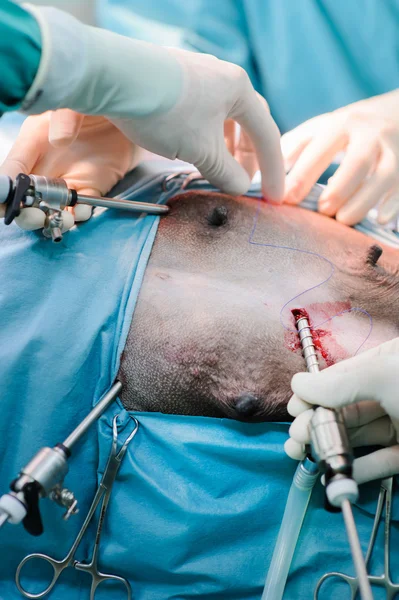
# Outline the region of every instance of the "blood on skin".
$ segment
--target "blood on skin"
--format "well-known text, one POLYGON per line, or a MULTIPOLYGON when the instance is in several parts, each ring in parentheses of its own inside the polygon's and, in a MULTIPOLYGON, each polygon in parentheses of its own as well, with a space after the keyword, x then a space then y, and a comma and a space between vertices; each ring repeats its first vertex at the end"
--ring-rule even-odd
POLYGON ((296 323, 299 319, 305 317, 309 322, 310 325, 310 319, 308 313, 305 309, 301 308, 296 308, 291 311, 294 317, 296 323))
MULTIPOLYGON (((317 327, 313 329, 313 321, 308 312, 309 311, 318 316, 322 322, 339 315, 350 310, 350 302, 327 302, 323 303, 317 303, 309 305, 308 309, 300 308, 296 308, 291 310, 296 324, 300 318, 306 317, 312 330, 314 345, 323 358, 327 366, 331 366, 340 360, 347 358, 347 353, 337 342, 333 336, 331 331, 317 327)), ((293 331, 285 331, 285 345, 290 351, 295 352, 301 350, 301 345, 299 337, 297 333, 293 331)))
POLYGON ((325 361, 327 366, 333 365, 337 360, 336 356, 332 356, 330 351, 322 343, 321 338, 328 338, 329 341, 333 341, 334 345, 338 346, 332 336, 332 332, 320 329, 315 329, 317 330, 312 330, 313 336, 313 340, 315 348, 320 352, 325 361))
POLYGON ((313 303, 307 306, 307 312, 309 313, 310 317, 316 325, 322 325, 326 321, 330 319, 335 316, 338 316, 351 310, 351 305, 349 301, 341 301, 333 302, 327 301, 329 302, 319 302, 313 303))

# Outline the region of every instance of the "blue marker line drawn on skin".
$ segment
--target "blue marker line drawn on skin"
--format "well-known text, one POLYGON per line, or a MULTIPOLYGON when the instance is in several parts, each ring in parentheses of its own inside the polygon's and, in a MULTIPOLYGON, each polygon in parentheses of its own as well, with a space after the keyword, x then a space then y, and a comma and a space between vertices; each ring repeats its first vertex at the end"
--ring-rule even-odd
MULTIPOLYGON (((326 284, 333 276, 335 272, 335 266, 330 260, 316 252, 288 246, 257 242, 253 239, 256 232, 261 206, 264 200, 259 197, 254 217, 253 226, 248 239, 249 244, 257 246, 281 249, 293 252, 297 252, 315 257, 327 263, 330 267, 330 272, 327 277, 317 284, 306 289, 285 302, 281 309, 279 314, 280 322, 283 328, 288 331, 296 332, 296 329, 285 326, 283 319, 283 313, 287 306, 304 295, 326 284)), ((359 307, 354 307, 336 314, 328 318, 322 322, 310 328, 316 329, 337 317, 349 312, 358 312, 363 314, 369 318, 369 330, 365 338, 357 349, 354 355, 358 353, 368 340, 373 330, 373 321, 372 317, 366 310, 359 307)))

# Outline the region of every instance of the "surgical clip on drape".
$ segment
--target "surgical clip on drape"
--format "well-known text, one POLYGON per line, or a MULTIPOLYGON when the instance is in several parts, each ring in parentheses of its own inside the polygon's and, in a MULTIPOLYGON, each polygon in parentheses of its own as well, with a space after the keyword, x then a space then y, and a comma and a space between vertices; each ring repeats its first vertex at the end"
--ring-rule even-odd
MULTIPOLYGON (((332 506, 341 508, 354 564, 356 571, 362 600, 372 600, 373 596, 370 585, 351 506, 358 499, 358 487, 352 476, 353 456, 342 415, 337 411, 318 406, 314 410, 310 425, 311 455, 325 476, 326 494, 328 500, 332 506)), ((320 370, 311 328, 309 321, 302 310, 293 311, 305 361, 308 371, 314 373, 320 370)))
POLYGON ((46 496, 66 509, 64 520, 77 512, 77 501, 72 492, 64 487, 63 483, 68 470, 67 460, 71 455, 71 448, 86 432, 91 425, 96 421, 116 398, 122 388, 121 383, 117 381, 69 436, 62 443, 52 447, 43 447, 20 472, 16 479, 10 485, 11 491, 0 498, 0 527, 7 521, 15 525, 22 521, 25 528, 30 534, 37 536, 44 532, 39 507, 39 499, 46 496))
POLYGON ((68 207, 72 207, 78 204, 84 204, 92 206, 121 209, 137 213, 144 213, 156 215, 161 215, 169 213, 169 206, 144 202, 131 201, 118 198, 95 197, 79 194, 75 190, 69 189, 64 179, 53 179, 41 176, 20 173, 14 181, 6 175, 0 175, 0 204, 6 204, 4 223, 9 226, 24 208, 34 207, 43 211, 46 217, 43 232, 44 236, 50 238, 55 242, 60 242, 62 238, 63 217, 62 211, 68 207))

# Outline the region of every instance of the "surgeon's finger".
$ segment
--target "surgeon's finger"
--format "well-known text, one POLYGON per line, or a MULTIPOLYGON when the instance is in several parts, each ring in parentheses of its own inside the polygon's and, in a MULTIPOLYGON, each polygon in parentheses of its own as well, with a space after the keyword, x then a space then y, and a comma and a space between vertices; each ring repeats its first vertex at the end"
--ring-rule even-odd
POLYGON ((373 422, 385 416, 386 414, 385 410, 378 402, 367 400, 345 406, 341 409, 341 413, 344 419, 347 429, 356 429, 373 422))
MULTIPOLYGON (((376 430, 369 436, 369 444, 382 444, 384 439, 394 439, 395 434, 395 430, 391 420, 387 417, 385 411, 378 402, 364 401, 354 405, 345 406, 342 410, 342 415, 349 433, 353 432, 354 436, 360 441, 359 445, 362 445, 372 427, 377 423, 376 430), (376 435, 374 440, 372 435, 376 435)), ((289 429, 289 435, 297 442, 303 444, 309 443, 310 439, 309 434, 309 425, 315 410, 312 407, 298 414, 289 429)))
POLYGON ((322 373, 336 374, 337 373, 346 373, 365 365, 371 364, 376 359, 380 357, 386 357, 397 354, 399 353, 399 337, 396 337, 357 355, 339 362, 325 369, 318 374, 300 373, 295 374, 291 382, 291 388, 295 391, 293 388, 292 383, 296 378, 303 375, 312 378, 315 374, 317 376, 322 373))
POLYGON ((354 461, 353 470, 353 474, 355 479, 359 484, 378 479, 392 476, 399 473, 399 444, 388 448, 383 448, 365 456, 359 458, 354 461))
POLYGON ((255 149, 248 135, 243 128, 240 128, 236 122, 229 118, 224 125, 224 134, 225 142, 229 151, 246 171, 251 179, 251 181, 258 168, 258 164, 255 149), (239 131, 238 142, 236 139, 238 129, 239 131))
POLYGON ((296 204, 302 201, 308 194, 315 183, 331 163, 338 152, 344 149, 347 142, 347 137, 338 127, 336 131, 332 131, 326 136, 318 136, 309 143, 303 151, 287 176, 284 201, 290 204, 296 204))
POLYGON ((250 178, 244 169, 234 158, 230 153, 223 140, 219 140, 217 153, 211 152, 207 154, 203 160, 197 161, 194 165, 200 172, 204 178, 208 180, 213 185, 228 194, 238 196, 245 193, 250 188, 250 178))
MULTIPOLYGON (((30 134, 26 125, 28 118, 22 126, 18 136, 13 146, 4 161, 0 166, 0 174, 4 174, 14 179, 19 173, 23 172, 29 174, 32 172, 34 166, 39 159, 44 150, 44 144, 47 144, 47 140, 43 139, 40 135, 36 136, 30 134)), ((0 204, 0 218, 4 218, 5 212, 5 206, 0 204)))
MULTIPOLYGON (((383 417, 372 420, 361 426, 350 428, 345 420, 347 427, 348 436, 352 446, 355 447, 378 445, 389 446, 396 443, 396 430, 390 418, 386 414, 383 417)), ((297 417, 290 427, 289 434, 298 446, 304 446, 310 443, 310 425, 314 412, 312 409, 303 413, 297 417)))
POLYGON ((281 145, 284 163, 284 165, 286 172, 290 171, 304 149, 308 145, 312 138, 311 133, 307 131, 301 132, 296 129, 283 135, 281 139, 281 145))
MULTIPOLYGON (((75 222, 82 222, 86 221, 90 219, 93 213, 93 208, 91 205, 83 204, 77 204, 69 210, 74 216, 75 222)), ((102 196, 100 190, 93 188, 83 188, 78 190, 79 195, 96 196, 102 196)))
POLYGON ((348 433, 351 445, 354 448, 365 446, 372 446, 374 445, 387 447, 397 443, 396 432, 391 420, 388 416, 385 416, 372 422, 357 428, 352 429, 348 429, 348 433))
POLYGON ((73 214, 72 214, 66 210, 65 209, 62 213, 63 219, 62 231, 63 233, 70 230, 74 225, 75 224, 75 220, 73 214))
POLYGON ((5 174, 14 179, 21 172, 29 174, 31 173, 35 164, 41 157, 47 146, 47 140, 41 136, 36 136, 29 132, 23 125, 17 138, 14 144, 0 168, 0 174, 5 174))
POLYGON ((368 174, 377 160, 380 149, 376 143, 370 147, 367 143, 363 136, 357 136, 349 142, 345 155, 339 167, 332 178, 331 177, 319 200, 319 211, 329 216, 333 216, 353 195, 365 181, 368 174))
POLYGON ((236 141, 235 143, 236 135, 236 130, 237 126, 234 120, 229 119, 224 122, 224 136, 226 145, 230 153, 234 155, 235 151, 236 141))
POLYGON ((309 425, 314 413, 313 408, 302 413, 294 420, 289 429, 289 435, 297 442, 303 444, 309 443, 309 425))
MULTIPOLYGON (((399 353, 399 338, 395 338, 358 355, 354 357, 339 362, 322 371, 323 374, 328 372, 333 378, 335 373, 346 373, 354 370, 362 366, 370 363, 375 359, 388 355, 399 353)), ((296 417, 310 408, 317 402, 308 402, 294 391, 294 385, 297 389, 298 377, 305 376, 305 381, 308 377, 309 386, 313 380, 313 374, 305 373, 299 373, 293 376, 291 383, 291 387, 294 392, 288 403, 287 408, 288 412, 291 416, 296 417)), ((356 411, 355 407, 353 410, 356 411)))
MULTIPOLYGON (((384 446, 388 447, 397 442, 396 431, 389 416, 385 416, 372 422, 357 428, 347 429, 348 436, 351 446, 355 448, 366 446, 384 446)), ((294 421, 293 425, 290 429, 290 438, 293 442, 288 445, 289 455, 293 458, 302 458, 301 452, 305 453, 305 446, 310 443, 311 439, 310 434, 310 422, 314 411, 311 411, 310 415, 298 422, 294 421)))
MULTIPOLYGON (((371 401, 365 401, 343 407, 342 412, 347 428, 356 428, 379 418, 385 414, 385 411, 378 402, 371 401)), ((313 405, 301 399, 294 393, 287 405, 287 410, 290 415, 296 418, 301 414, 306 411, 313 408, 313 405)))
POLYGON ((337 220, 347 225, 353 225, 357 223, 365 217, 370 209, 374 207, 382 197, 386 195, 393 187, 398 180, 398 160, 394 153, 389 149, 385 148, 382 153, 380 160, 374 172, 365 182, 358 192, 354 194, 350 200, 339 209, 336 215, 337 220))
POLYGON ((73 212, 75 219, 76 222, 83 222, 88 220, 91 218, 93 211, 93 207, 85 204, 79 204, 74 207, 73 212))
POLYGON ((54 147, 64 147, 70 145, 77 137, 80 131, 84 117, 85 116, 69 109, 60 109, 51 113, 50 117, 49 132, 49 142, 54 147))
POLYGON ((262 178, 262 192, 265 198, 276 203, 281 203, 284 195, 284 184, 285 174, 280 143, 280 134, 276 124, 270 114, 266 101, 254 92, 248 79, 248 92, 242 96, 240 102, 236 103, 232 112, 229 116, 234 119, 243 127, 254 146, 262 178))
POLYGON ((287 410, 289 414, 293 417, 297 417, 303 412, 312 408, 312 405, 306 402, 300 398, 295 394, 293 394, 289 401, 287 405, 287 410))
POLYGON ((305 456, 306 452, 305 451, 305 445, 300 443, 290 437, 284 444, 284 449, 287 455, 291 458, 295 460, 302 460, 305 456))
POLYGON ((387 195, 387 196, 381 204, 378 211, 378 223, 385 225, 394 219, 398 217, 399 213, 399 194, 397 189, 395 192, 387 195))
MULTIPOLYGON (((392 389, 396 389, 399 385, 399 361, 397 356, 388 356, 383 358, 379 357, 367 364, 358 367, 346 373, 329 372, 328 369, 316 374, 298 373, 292 378, 292 388, 297 395, 312 404, 318 404, 322 401, 323 407, 338 408, 346 405, 364 400, 374 400, 381 403, 384 408, 384 401, 389 401, 392 394, 392 389)), ((390 413, 394 418, 399 418, 399 403, 390 406, 390 413)), ((298 418, 302 417, 303 413, 298 418)))
MULTIPOLYGON (((45 215, 43 211, 38 208, 33 207, 29 207, 22 210, 19 216, 18 215, 15 219, 16 224, 22 229, 26 231, 32 231, 42 229, 45 225, 45 215)), ((68 231, 74 224, 74 216, 65 209, 62 213, 63 221, 62 232, 68 231)))
POLYGON ((44 227, 45 219, 45 214, 41 209, 33 207, 29 207, 21 210, 20 215, 15 218, 16 224, 22 229, 28 231, 33 231, 44 227))
POLYGON ((259 168, 256 154, 255 149, 249 136, 246 132, 244 128, 241 128, 238 143, 235 149, 235 156, 238 161, 248 174, 251 180, 258 169, 259 168))

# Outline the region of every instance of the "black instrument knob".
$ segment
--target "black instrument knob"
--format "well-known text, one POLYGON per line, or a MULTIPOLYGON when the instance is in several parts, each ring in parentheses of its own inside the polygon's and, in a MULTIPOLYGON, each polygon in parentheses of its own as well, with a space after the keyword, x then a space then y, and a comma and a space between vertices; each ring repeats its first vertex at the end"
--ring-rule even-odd
POLYGON ((22 173, 20 173, 17 177, 15 181, 15 188, 12 193, 9 194, 9 198, 7 201, 7 203, 4 221, 5 225, 10 225, 16 216, 17 217, 20 213, 20 205, 26 193, 31 185, 31 181, 29 176, 22 173))
POLYGON ((39 486, 37 482, 32 482, 27 484, 22 488, 27 506, 27 513, 23 521, 23 526, 27 532, 34 536, 40 536, 43 532, 43 525, 39 508, 39 486))

